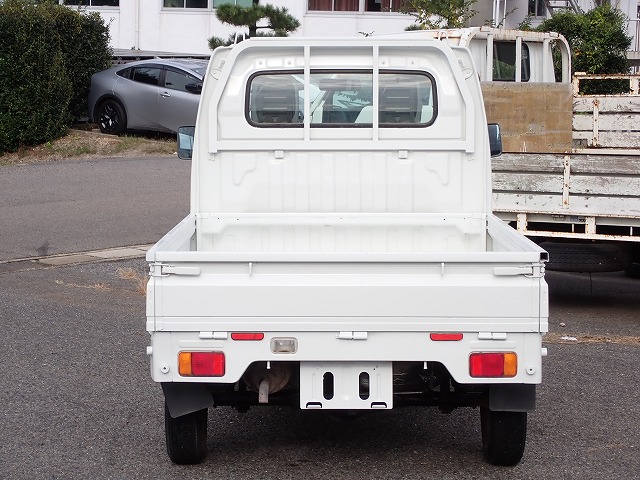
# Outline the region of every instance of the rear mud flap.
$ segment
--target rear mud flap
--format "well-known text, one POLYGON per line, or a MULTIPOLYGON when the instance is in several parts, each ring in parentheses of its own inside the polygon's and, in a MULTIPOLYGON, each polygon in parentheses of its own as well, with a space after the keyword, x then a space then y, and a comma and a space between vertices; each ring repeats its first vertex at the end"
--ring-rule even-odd
POLYGON ((200 410, 213 406, 213 398, 210 392, 206 386, 202 384, 192 383, 161 383, 162 387, 169 412, 172 418, 176 418, 200 410))
POLYGON ((493 411, 526 412, 535 410, 536 390, 536 385, 530 384, 507 384, 497 385, 495 384, 490 386, 489 395, 489 408, 493 411))

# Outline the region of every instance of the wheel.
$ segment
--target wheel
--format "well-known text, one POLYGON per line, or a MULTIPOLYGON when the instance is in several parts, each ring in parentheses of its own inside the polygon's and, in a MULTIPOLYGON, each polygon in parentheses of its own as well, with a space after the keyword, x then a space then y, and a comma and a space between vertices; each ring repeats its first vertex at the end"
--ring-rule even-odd
POLYGON ((202 462, 207 454, 207 424, 208 410, 204 409, 182 416, 175 418, 171 417, 165 402, 165 429, 167 453, 171 460, 177 464, 196 464, 202 462))
POLYGON ((119 135, 125 131, 127 122, 125 110, 119 102, 113 99, 107 99, 99 104, 97 108, 95 117, 101 132, 107 134, 119 135))
POLYGON ((514 412, 492 411, 487 407, 481 407, 481 422, 483 453, 485 460, 493 465, 506 466, 512 466, 517 464, 522 458, 524 451, 526 438, 527 412, 514 412))
POLYGON ((629 262, 628 252, 622 247, 618 245, 605 243, 575 243, 553 242, 544 242, 539 245, 549 253, 549 261, 547 265, 548 270, 571 272, 608 272, 624 270, 629 262))
POLYGON ((632 278, 640 278, 640 262, 633 262, 625 271, 626 275, 632 278))

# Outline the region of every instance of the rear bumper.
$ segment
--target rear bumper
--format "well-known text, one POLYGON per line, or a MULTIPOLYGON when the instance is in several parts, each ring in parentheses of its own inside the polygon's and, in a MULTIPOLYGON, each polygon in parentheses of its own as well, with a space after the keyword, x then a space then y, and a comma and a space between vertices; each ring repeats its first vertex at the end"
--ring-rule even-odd
POLYGON ((290 331, 264 332, 264 339, 257 341, 239 341, 232 339, 231 332, 224 331, 204 332, 152 332, 150 352, 151 374, 154 381, 161 383, 167 382, 229 384, 237 383, 251 364, 258 362, 296 362, 304 364, 321 363, 404 362, 435 362, 444 366, 455 382, 462 384, 539 384, 541 380, 542 358, 542 333, 464 332, 463 338, 457 341, 433 341, 429 331, 336 331, 290 331), (509 378, 471 378, 469 367, 469 355, 479 352, 485 353, 496 352, 515 353, 517 357, 516 375, 509 378), (223 352, 225 356, 225 372, 221 377, 183 377, 178 372, 178 356, 181 351, 223 352), (297 347, 295 353, 273 353, 271 341, 278 338, 295 339, 297 347))

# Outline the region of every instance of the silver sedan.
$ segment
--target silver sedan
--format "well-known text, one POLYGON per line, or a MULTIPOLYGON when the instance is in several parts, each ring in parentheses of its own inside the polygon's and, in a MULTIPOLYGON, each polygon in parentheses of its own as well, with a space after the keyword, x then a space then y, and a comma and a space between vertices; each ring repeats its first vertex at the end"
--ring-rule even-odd
POLYGON ((183 59, 153 59, 122 64, 92 75, 88 104, 89 120, 97 124, 103 133, 118 135, 129 129, 149 130, 167 132, 176 132, 180 126, 195 124, 202 86, 207 64, 207 60, 183 59))

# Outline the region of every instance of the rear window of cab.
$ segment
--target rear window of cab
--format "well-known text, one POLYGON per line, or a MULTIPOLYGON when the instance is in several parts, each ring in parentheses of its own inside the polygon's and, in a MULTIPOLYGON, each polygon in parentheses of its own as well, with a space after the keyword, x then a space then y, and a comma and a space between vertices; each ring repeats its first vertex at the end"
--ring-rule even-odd
POLYGON ((380 127, 426 127, 434 122, 437 112, 435 84, 432 76, 425 72, 401 71, 380 71, 376 99, 374 95, 372 71, 312 71, 310 75, 308 107, 305 97, 304 76, 303 71, 287 72, 272 72, 255 74, 250 79, 247 86, 245 112, 247 120, 251 125, 258 127, 302 127, 307 114, 311 128, 322 127, 372 127, 376 111, 380 127))

